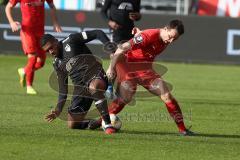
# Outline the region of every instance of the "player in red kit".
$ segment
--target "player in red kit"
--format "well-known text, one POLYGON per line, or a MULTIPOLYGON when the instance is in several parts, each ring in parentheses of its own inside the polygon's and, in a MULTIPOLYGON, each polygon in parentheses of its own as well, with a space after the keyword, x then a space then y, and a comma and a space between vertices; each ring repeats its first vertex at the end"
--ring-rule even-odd
POLYGON ((53 21, 53 25, 56 32, 61 32, 61 28, 57 20, 56 13, 56 9, 54 5, 52 0, 9 0, 9 1, 5 9, 6 15, 8 19, 13 32, 18 31, 21 27, 20 35, 22 43, 23 51, 28 57, 28 61, 25 67, 18 69, 18 73, 20 77, 20 83, 22 87, 27 86, 27 94, 38 94, 32 87, 34 76, 34 72, 39 69, 42 68, 45 62, 46 56, 45 52, 41 49, 40 44, 40 40, 44 33, 44 21, 45 17, 44 12, 44 5, 45 1, 47 2, 50 8, 51 12, 51 17, 53 21), (21 10, 22 16, 22 22, 21 24, 13 19, 12 13, 12 9, 16 6, 17 3, 20 3, 21 10))
MULTIPOLYGON (((138 85, 140 85, 147 89, 149 92, 159 97, 165 104, 169 113, 174 120, 178 127, 180 135, 194 135, 190 130, 186 129, 183 119, 183 116, 179 105, 177 101, 170 92, 170 91, 163 79, 152 67, 154 59, 171 43, 184 33, 184 26, 180 20, 172 20, 168 25, 163 28, 155 29, 148 29, 140 32, 133 38, 130 41, 123 44, 117 49, 113 56, 109 67, 107 71, 107 74, 110 79, 116 78, 117 87, 116 91, 118 96, 109 106, 109 114, 116 114, 120 112, 124 107, 127 104, 131 101, 136 91, 138 85)), ((95 121, 95 125, 92 121, 94 128, 99 121, 95 121)))

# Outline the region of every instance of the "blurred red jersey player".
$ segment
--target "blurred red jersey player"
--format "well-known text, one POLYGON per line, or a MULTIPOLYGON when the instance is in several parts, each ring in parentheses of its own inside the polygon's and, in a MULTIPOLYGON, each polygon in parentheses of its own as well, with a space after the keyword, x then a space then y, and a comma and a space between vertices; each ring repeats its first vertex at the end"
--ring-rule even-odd
POLYGON ((138 33, 135 37, 128 42, 122 44, 116 51, 113 56, 109 67, 107 71, 107 74, 110 79, 116 78, 117 86, 117 91, 118 98, 113 101, 110 105, 109 109, 109 113, 116 114, 120 112, 126 104, 128 104, 132 99, 136 91, 137 85, 141 85, 154 95, 158 96, 165 104, 169 113, 174 120, 178 127, 180 135, 193 135, 193 132, 192 132, 186 128, 183 120, 183 116, 179 105, 177 101, 173 96, 171 92, 166 83, 161 76, 152 68, 153 62, 157 55, 161 54, 166 47, 171 43, 180 37, 184 32, 184 26, 180 20, 172 20, 169 24, 162 28, 152 29, 148 29, 138 33))
POLYGON ((9 1, 5 9, 6 15, 9 21, 12 31, 15 32, 21 28, 20 34, 24 53, 28 56, 28 61, 25 67, 18 69, 18 73, 20 77, 20 83, 23 87, 27 84, 27 94, 38 94, 32 87, 34 76, 34 72, 39 69, 42 68, 45 62, 46 56, 45 52, 41 49, 40 44, 40 40, 44 33, 44 23, 45 19, 44 10, 44 5, 45 1, 47 2, 50 8, 51 12, 51 16, 53 23, 54 28, 56 32, 61 32, 61 28, 57 20, 56 13, 56 9, 54 5, 52 0, 9 0, 9 1), (20 3, 21 10, 22 16, 22 22, 21 24, 13 19, 12 13, 12 9, 16 6, 17 3, 20 3))

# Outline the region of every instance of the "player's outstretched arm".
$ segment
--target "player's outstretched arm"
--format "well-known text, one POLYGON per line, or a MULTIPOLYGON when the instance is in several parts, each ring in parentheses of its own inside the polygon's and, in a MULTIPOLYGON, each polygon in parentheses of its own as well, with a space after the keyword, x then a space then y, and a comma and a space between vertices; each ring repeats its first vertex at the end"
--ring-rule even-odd
POLYGON ((109 41, 110 43, 110 40, 105 33, 101 30, 90 30, 92 31, 87 31, 79 33, 73 35, 72 38, 73 38, 77 40, 81 42, 79 43, 87 43, 93 40, 99 39, 97 40, 99 40, 104 44, 108 43, 109 41))
POLYGON ((51 122, 58 117, 61 113, 65 104, 67 99, 68 89, 68 76, 67 74, 62 72, 58 70, 57 71, 56 65, 57 67, 57 62, 53 61, 56 62, 53 65, 57 74, 58 88, 59 89, 58 92, 59 93, 58 100, 56 107, 53 111, 52 109, 51 112, 46 115, 45 118, 46 121, 51 122))
POLYGON ((6 4, 5 12, 10 25, 13 32, 15 32, 19 30, 20 28, 20 23, 19 22, 14 20, 12 14, 12 10, 14 6, 9 2, 8 2, 7 6, 6 4))
POLYGON ((50 3, 49 6, 51 10, 50 9, 51 18, 53 22, 53 26, 55 31, 58 32, 62 32, 62 29, 58 22, 56 11, 56 8, 54 4, 52 3, 50 3))

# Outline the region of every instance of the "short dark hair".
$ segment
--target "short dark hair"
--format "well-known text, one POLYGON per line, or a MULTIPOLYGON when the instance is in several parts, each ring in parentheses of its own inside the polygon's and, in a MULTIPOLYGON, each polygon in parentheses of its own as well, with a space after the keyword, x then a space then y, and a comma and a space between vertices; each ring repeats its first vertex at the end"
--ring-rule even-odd
POLYGON ((44 34, 42 38, 41 37, 41 42, 40 43, 41 47, 42 47, 47 44, 47 43, 56 39, 53 35, 49 34, 44 34))
POLYGON ((168 25, 167 27, 171 29, 176 29, 179 35, 185 34, 184 33, 184 26, 181 20, 176 20, 178 19, 174 20, 171 20, 168 25))

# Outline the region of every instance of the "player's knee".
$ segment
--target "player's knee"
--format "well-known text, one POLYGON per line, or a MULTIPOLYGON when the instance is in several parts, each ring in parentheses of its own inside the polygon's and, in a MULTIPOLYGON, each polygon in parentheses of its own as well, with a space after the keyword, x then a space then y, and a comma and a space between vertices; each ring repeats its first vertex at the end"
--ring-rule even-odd
POLYGON ((98 92, 98 93, 101 92, 103 94, 105 92, 106 88, 106 84, 103 80, 99 79, 93 79, 89 85, 89 91, 92 95, 98 92))
POLYGON ((122 100, 126 103, 130 103, 132 100, 132 98, 136 90, 136 88, 132 83, 128 81, 123 81, 125 82, 122 82, 120 87, 121 89, 120 88, 121 92, 121 96, 122 100))

